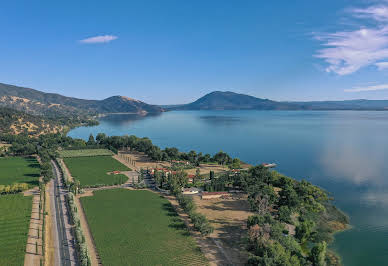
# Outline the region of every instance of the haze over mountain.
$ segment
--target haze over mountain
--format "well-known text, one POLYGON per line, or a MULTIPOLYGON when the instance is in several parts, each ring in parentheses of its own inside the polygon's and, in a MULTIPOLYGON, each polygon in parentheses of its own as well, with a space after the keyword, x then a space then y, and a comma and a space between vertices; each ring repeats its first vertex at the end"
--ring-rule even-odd
POLYGON ((27 112, 31 114, 37 115, 72 116, 84 116, 108 113, 135 113, 142 114, 163 112, 162 108, 142 102, 137 100, 122 96, 113 96, 103 100, 88 100, 68 97, 53 93, 45 93, 37 90, 0 83, 0 106, 11 108, 21 111, 27 112))
POLYGON ((388 110, 388 100, 356 100, 334 101, 322 101, 300 102, 285 102, 275 101, 267 99, 263 99, 243 94, 240 94, 228 91, 224 92, 220 91, 215 91, 205 95, 192 103, 179 105, 163 106, 166 110, 388 110))

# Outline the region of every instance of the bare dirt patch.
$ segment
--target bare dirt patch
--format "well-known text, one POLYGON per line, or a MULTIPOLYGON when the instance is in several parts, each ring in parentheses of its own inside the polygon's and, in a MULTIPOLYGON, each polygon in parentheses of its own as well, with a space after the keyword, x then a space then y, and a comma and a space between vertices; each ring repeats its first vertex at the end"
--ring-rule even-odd
MULTIPOLYGON (((159 161, 157 162, 150 159, 146 154, 134 151, 120 151, 118 155, 114 155, 113 157, 122 163, 131 168, 136 170, 140 170, 141 168, 145 169, 158 168, 167 168, 171 167, 171 163, 167 161, 159 161)), ((219 173, 228 171, 230 169, 226 166, 215 164, 200 164, 200 166, 189 169, 183 170, 190 175, 196 174, 196 169, 199 168, 201 175, 208 174, 211 170, 215 173, 219 173)), ((244 168, 249 168, 251 165, 242 162, 241 167, 244 168)))
POLYGON ((198 211, 206 216, 215 229, 211 236, 217 246, 223 250, 233 265, 244 265, 248 257, 245 251, 244 240, 247 231, 246 224, 247 218, 253 214, 250 210, 245 195, 238 195, 227 199, 221 199, 201 200, 199 196, 194 196, 193 198, 196 204, 198 211))
POLYGON ((200 164, 200 166, 192 169, 188 169, 184 171, 191 175, 195 175, 198 167, 200 169, 200 173, 201 175, 205 174, 209 174, 211 170, 212 171, 215 173, 219 173, 228 171, 229 170, 228 167, 216 164, 200 164))
POLYGON ((40 199, 40 195, 39 188, 35 187, 35 188, 24 192, 23 195, 28 196, 33 195, 32 204, 32 209, 30 225, 28 235, 27 242, 25 259, 24 264, 26 266, 36 266, 40 265, 40 261, 42 258, 43 251, 42 242, 42 232, 43 218, 42 211, 39 216, 40 208, 39 210, 40 199))
POLYGON ((4 150, 5 152, 9 147, 13 146, 11 144, 0 142, 0 151, 4 150))
POLYGON ((119 154, 114 156, 114 158, 115 158, 129 167, 137 170, 151 168, 160 168, 169 167, 172 165, 168 162, 156 162, 152 160, 146 155, 143 153, 132 151, 120 151, 119 154))
POLYGON ((39 195, 39 189, 38 187, 34 187, 34 188, 27 190, 23 191, 23 195, 26 196, 32 196, 39 195))

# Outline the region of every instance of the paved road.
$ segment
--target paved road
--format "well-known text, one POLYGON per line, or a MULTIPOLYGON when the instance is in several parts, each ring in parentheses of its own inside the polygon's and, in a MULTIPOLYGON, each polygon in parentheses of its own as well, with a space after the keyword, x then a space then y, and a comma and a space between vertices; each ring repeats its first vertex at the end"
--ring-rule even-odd
POLYGON ((58 222, 57 221, 58 218, 56 214, 57 214, 55 200, 56 202, 56 197, 54 193, 54 191, 55 183, 54 185, 55 180, 51 180, 49 184, 48 188, 50 204, 50 213, 52 225, 53 234, 52 237, 53 244, 52 248, 54 249, 54 265, 60 265, 61 254, 58 236, 59 234, 57 226, 58 222))
POLYGON ((67 206, 65 202, 65 195, 67 192, 63 187, 60 171, 59 171, 58 167, 54 161, 51 161, 53 167, 54 179, 54 195, 55 219, 53 219, 54 225, 55 235, 57 235, 57 239, 55 239, 59 242, 54 245, 58 250, 59 256, 55 256, 55 264, 62 266, 70 266, 77 265, 76 261, 76 254, 74 244, 74 240, 73 236, 71 232, 71 228, 67 206))

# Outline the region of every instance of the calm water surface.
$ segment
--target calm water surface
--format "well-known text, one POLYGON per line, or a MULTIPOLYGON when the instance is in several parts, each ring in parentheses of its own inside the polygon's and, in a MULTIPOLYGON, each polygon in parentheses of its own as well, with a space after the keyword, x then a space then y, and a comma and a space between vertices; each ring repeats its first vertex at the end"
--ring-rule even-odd
POLYGON ((87 139, 90 133, 96 134, 102 132, 108 135, 121 135, 128 134, 151 138, 154 144, 164 147, 176 147, 184 151, 194 150, 212 154, 221 150, 252 164, 258 164, 264 162, 274 162, 278 164, 277 170, 285 174, 299 179, 303 178, 330 191, 335 199, 335 203, 350 216, 353 229, 337 234, 333 247, 341 256, 345 265, 388 265, 388 163, 386 159, 388 154, 388 112, 325 111, 183 111, 163 113, 157 116, 140 117, 133 115, 115 115, 103 118, 99 126, 74 129, 68 134, 72 137, 87 139))

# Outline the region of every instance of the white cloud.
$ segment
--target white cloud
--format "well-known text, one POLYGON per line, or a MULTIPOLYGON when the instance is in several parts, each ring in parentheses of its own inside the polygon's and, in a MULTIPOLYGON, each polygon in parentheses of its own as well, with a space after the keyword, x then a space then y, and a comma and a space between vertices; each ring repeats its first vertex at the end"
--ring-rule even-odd
POLYGON ((373 91, 384 90, 388 89, 388 84, 382 84, 380 85, 376 85, 364 87, 357 87, 350 89, 346 89, 343 91, 348 92, 356 92, 373 91))
POLYGON ((372 6, 364 9, 353 9, 350 11, 352 16, 358 18, 365 18, 369 22, 375 22, 375 26, 361 26, 357 29, 349 31, 340 31, 332 33, 327 33, 315 34, 315 38, 320 41, 324 47, 317 52, 316 57, 324 59, 329 64, 326 68, 326 72, 333 72, 339 75, 345 75, 353 73, 364 67, 375 65, 380 71, 388 67, 388 62, 380 62, 388 59, 388 6, 372 6))
POLYGON ((379 70, 383 70, 388 68, 388 62, 379 62, 377 63, 374 64, 378 67, 379 70))
POLYGON ((88 38, 79 41, 82 43, 90 44, 99 43, 107 43, 112 41, 118 38, 117 36, 111 35, 103 35, 99 36, 96 36, 88 38))
POLYGON ((380 22, 388 21, 388 7, 383 5, 378 5, 380 6, 371 6, 367 8, 363 9, 352 9, 352 13, 353 12, 355 17, 364 18, 369 18, 373 19, 377 21, 382 21, 380 22))

